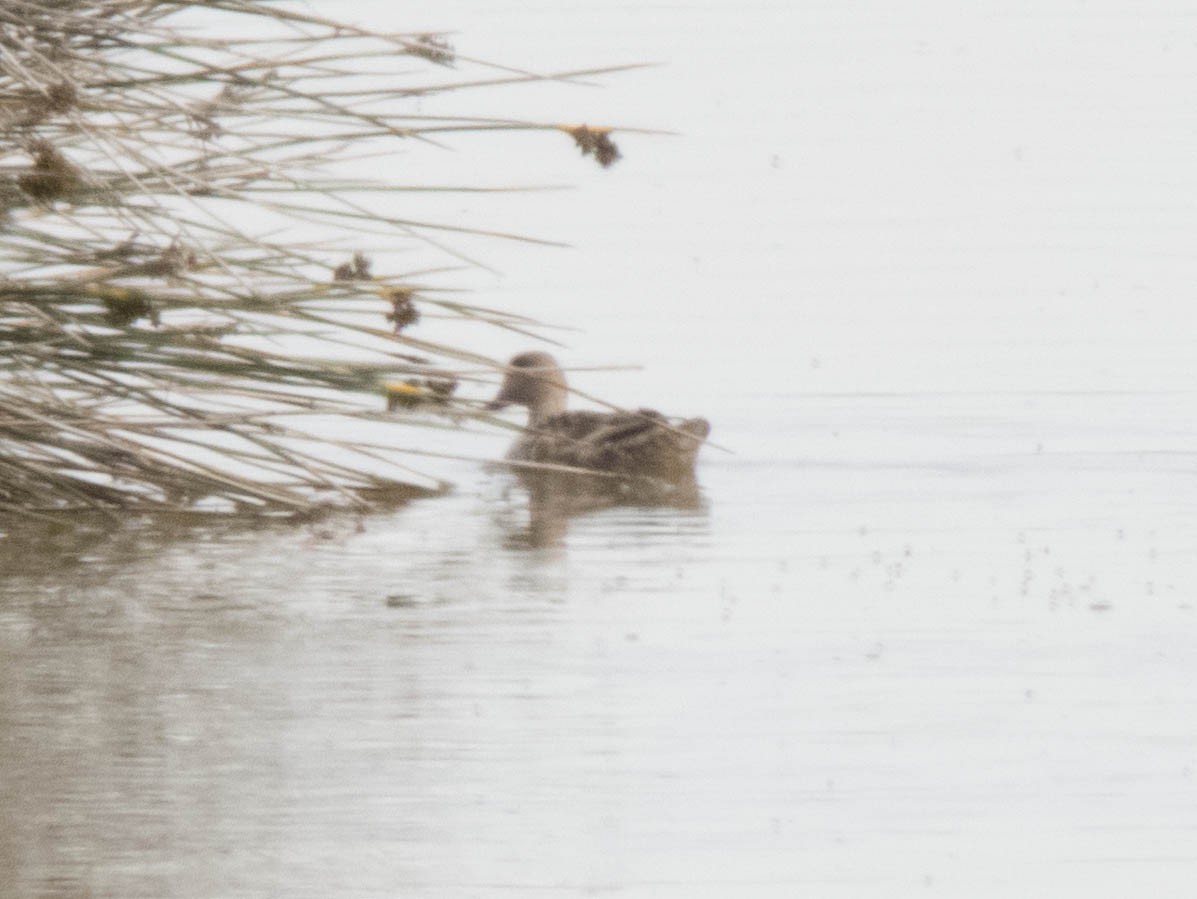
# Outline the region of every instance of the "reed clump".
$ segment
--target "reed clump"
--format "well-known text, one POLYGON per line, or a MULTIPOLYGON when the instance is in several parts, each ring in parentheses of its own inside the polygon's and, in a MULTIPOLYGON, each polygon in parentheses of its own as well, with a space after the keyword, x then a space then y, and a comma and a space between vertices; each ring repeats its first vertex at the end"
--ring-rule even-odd
POLYGON ((433 114, 435 96, 481 87, 610 71, 529 74, 462 57, 444 35, 383 33, 326 19, 304 7, 246 0, 8 0, 0 6, 0 513, 59 516, 63 513, 204 512, 307 515, 333 502, 365 507, 392 489, 399 497, 439 488, 406 470, 403 453, 418 446, 418 431, 402 417, 417 406, 473 411, 453 393, 465 370, 494 365, 464 349, 417 335, 428 312, 524 330, 535 322, 447 298, 428 284, 431 275, 468 262, 443 239, 454 233, 514 237, 401 217, 393 211, 405 191, 483 190, 344 178, 345 165, 453 134, 518 129, 564 131, 605 166, 619 157, 607 128, 433 114), (353 244, 407 248, 411 267, 388 275, 353 244), (364 444, 343 423, 369 420, 409 428, 401 439, 364 444))

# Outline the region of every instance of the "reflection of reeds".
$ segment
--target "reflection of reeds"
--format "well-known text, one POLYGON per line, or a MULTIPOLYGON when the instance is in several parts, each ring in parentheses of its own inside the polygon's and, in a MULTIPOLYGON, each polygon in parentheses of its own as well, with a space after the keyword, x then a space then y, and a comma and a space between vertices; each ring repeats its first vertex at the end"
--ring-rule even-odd
POLYGON ((0 15, 0 512, 240 510, 309 513, 331 497, 359 504, 393 486, 409 496, 397 457, 336 427, 329 436, 315 424, 335 413, 348 423, 421 406, 452 407, 457 363, 489 364, 457 347, 416 337, 422 309, 521 330, 535 326, 527 320, 444 298, 419 278, 464 258, 440 242, 438 232, 503 235, 411 219, 392 211, 405 190, 476 190, 351 181, 329 174, 351 160, 387 152, 397 141, 432 141, 445 133, 521 129, 564 130, 605 166, 619 156, 605 129, 415 112, 412 100, 482 85, 582 77, 595 71, 535 75, 464 58, 440 34, 380 34, 252 0, 180 3, 176 0, 8 0, 0 15), (377 274, 369 256, 350 253, 346 235, 384 245, 400 242, 421 262, 395 278, 377 274))

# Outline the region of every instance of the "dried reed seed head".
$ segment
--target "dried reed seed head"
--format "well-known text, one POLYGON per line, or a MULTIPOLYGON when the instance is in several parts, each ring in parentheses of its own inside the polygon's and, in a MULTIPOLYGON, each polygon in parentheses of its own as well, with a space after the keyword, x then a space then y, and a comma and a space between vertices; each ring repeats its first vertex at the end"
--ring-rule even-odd
POLYGON ((385 385, 387 404, 387 411, 393 411, 398 408, 414 408, 426 401, 418 381, 414 379, 409 379, 402 382, 390 382, 385 385))
POLYGON ((391 303, 391 310, 386 316, 386 320, 392 323, 396 334, 402 332, 405 328, 418 322, 420 313, 413 300, 414 288, 397 287, 388 289, 383 296, 391 303))
MULTIPOLYGON (((214 110, 227 110, 244 104, 249 100, 256 84, 246 81, 226 82, 210 103, 214 110)), ((272 69, 263 73, 257 80, 257 84, 265 85, 277 79, 277 71, 272 69)))
POLYGON ((68 81, 60 81, 50 86, 47 90, 46 95, 49 110, 54 113, 61 113, 66 112, 78 105, 79 99, 78 91, 75 85, 68 81))
POLYGON ((118 288, 104 285, 99 291, 105 310, 105 321, 113 327, 127 327, 143 317, 148 318, 155 327, 159 324, 159 316, 148 296, 143 292, 134 288, 118 288))
POLYGON ((372 280, 371 270, 372 266, 371 260, 361 252, 355 252, 351 260, 341 264, 334 269, 334 281, 372 280))
POLYGON ((136 241, 140 233, 134 233, 120 243, 107 250, 96 252, 93 257, 95 261, 102 261, 115 259, 120 260, 128 259, 136 254, 148 252, 151 248, 139 246, 136 241))
POLYGON ((77 88, 71 82, 61 81, 48 86, 35 88, 25 92, 26 109, 18 127, 30 128, 39 125, 54 115, 67 112, 76 106, 78 102, 77 88))
POLYGON ((574 139, 584 156, 589 155, 594 155, 599 164, 604 168, 608 167, 621 158, 621 154, 616 144, 609 139, 610 128, 593 128, 583 125, 571 128, 565 129, 574 139))
POLYGON ((56 164, 62 157, 55 147, 46 139, 35 139, 25 149, 33 157, 35 168, 49 168, 56 164))
POLYGON ((177 276, 186 271, 198 268, 198 259, 195 253, 176 241, 166 248, 155 258, 138 267, 136 273, 151 276, 177 276))
POLYGON ((417 42, 407 43, 405 49, 409 55, 420 57, 436 64, 448 66, 453 64, 455 60, 455 49, 451 43, 436 34, 423 34, 418 36, 417 42))
POLYGON ((210 109, 198 109, 190 112, 190 120, 192 125, 191 132, 202 141, 212 140, 225 133, 223 127, 218 123, 210 109))
POLYGON ((458 385, 455 378, 430 378, 420 379, 410 378, 400 382, 387 382, 384 386, 387 403, 387 411, 393 411, 398 408, 414 408, 424 405, 447 406, 458 385))
POLYGON ((599 135, 595 142, 593 152, 597 160, 602 167, 608 167, 620 158, 621 154, 618 148, 610 139, 607 134, 604 133, 599 135))
POLYGON ((454 394, 458 386, 458 381, 453 378, 438 379, 434 378, 429 378, 425 380, 425 384, 431 392, 445 401, 454 394))
POLYGON ((38 201, 49 201, 69 195, 77 188, 80 178, 79 169, 72 164, 51 144, 45 140, 36 140, 26 149, 34 158, 34 164, 31 170, 18 177, 18 185, 25 194, 38 201))
MULTIPOLYGON (((211 140, 227 132, 217 118, 220 113, 233 111, 237 107, 244 105, 254 86, 250 84, 229 82, 223 85, 219 91, 210 99, 196 103, 190 110, 188 114, 192 127, 192 131, 200 140, 211 140)), ((264 73, 259 80, 262 85, 276 80, 278 75, 277 70, 271 69, 264 73)))

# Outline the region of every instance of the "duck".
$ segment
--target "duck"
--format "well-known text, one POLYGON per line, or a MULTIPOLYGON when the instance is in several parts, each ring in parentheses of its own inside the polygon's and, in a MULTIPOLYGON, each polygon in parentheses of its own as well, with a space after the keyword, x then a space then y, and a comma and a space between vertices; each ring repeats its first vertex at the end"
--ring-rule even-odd
POLYGON ((710 430, 709 422, 700 416, 673 423, 661 413, 651 409, 609 411, 567 410, 568 390, 564 373, 555 358, 547 352, 529 351, 512 357, 497 396, 485 407, 492 412, 514 405, 528 408, 527 426, 507 453, 507 460, 584 469, 635 478, 646 478, 670 484, 693 483, 697 455, 710 430))

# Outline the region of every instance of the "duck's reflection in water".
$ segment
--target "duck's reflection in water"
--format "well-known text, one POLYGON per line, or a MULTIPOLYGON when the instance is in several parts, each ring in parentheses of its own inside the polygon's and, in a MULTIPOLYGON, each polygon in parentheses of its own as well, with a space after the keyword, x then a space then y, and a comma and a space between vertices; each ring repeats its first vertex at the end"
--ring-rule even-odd
POLYGON ((515 469, 515 476, 527 495, 527 517, 525 525, 514 527, 508 532, 504 542, 509 548, 548 548, 564 545, 571 518, 615 507, 659 507, 683 510, 700 510, 704 508, 702 493, 694 476, 668 482, 649 478, 629 478, 573 471, 519 467, 515 469))

